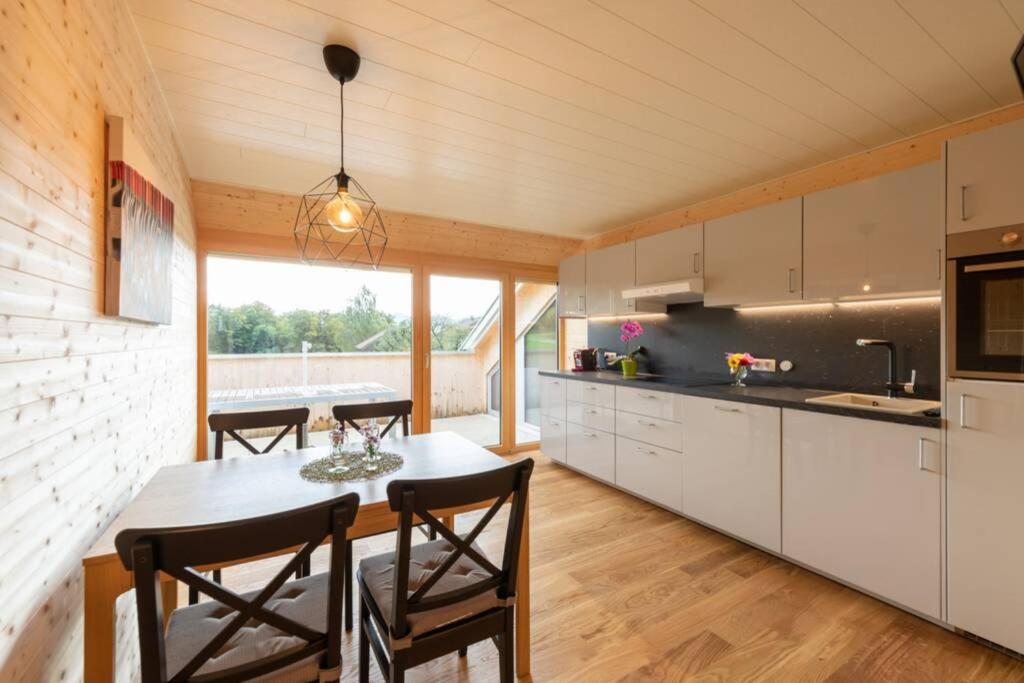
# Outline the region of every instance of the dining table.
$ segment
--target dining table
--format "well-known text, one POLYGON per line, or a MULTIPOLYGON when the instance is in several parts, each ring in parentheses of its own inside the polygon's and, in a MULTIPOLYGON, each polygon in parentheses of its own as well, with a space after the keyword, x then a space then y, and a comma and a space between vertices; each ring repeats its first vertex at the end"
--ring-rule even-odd
MULTIPOLYGON (((133 574, 122 565, 115 548, 115 538, 120 531, 131 528, 174 527, 231 522, 300 508, 352 492, 359 493, 360 506, 348 537, 359 538, 397 529, 398 516, 388 505, 387 484, 395 479, 430 479, 466 475, 492 470, 508 464, 505 459, 450 431, 387 439, 386 450, 403 456, 400 469, 373 480, 321 483, 306 480, 298 473, 303 464, 328 455, 328 447, 313 447, 270 454, 201 461, 161 467, 128 503, 83 556, 84 586, 84 680, 88 683, 107 683, 115 679, 117 636, 116 599, 133 588, 133 574)), ((516 670, 519 677, 530 676, 529 505, 527 501, 517 583, 516 636, 516 670)), ((161 586, 165 616, 177 605, 177 582, 165 576, 161 586)), ((489 507, 494 501, 487 500, 469 505, 432 512, 441 519, 454 520, 455 515, 489 507)), ((246 558, 229 564, 238 564, 258 558, 246 558)))

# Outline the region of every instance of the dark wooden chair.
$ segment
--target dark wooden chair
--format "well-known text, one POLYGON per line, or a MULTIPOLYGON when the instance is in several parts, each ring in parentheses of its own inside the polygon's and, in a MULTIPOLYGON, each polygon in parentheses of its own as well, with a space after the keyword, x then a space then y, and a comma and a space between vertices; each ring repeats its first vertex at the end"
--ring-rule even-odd
MULTIPOLYGON (((410 422, 413 405, 411 400, 394 401, 332 406, 333 418, 343 425, 347 425, 357 430, 361 428, 358 420, 383 419, 391 419, 380 432, 380 436, 384 438, 400 421, 403 436, 410 436, 410 422)), ((352 566, 353 560, 352 539, 349 539, 346 549, 346 565, 349 578, 346 587, 345 614, 345 629, 351 631, 354 624, 353 611, 352 566)), ((431 531, 430 541, 437 537, 431 531)))
POLYGON ((499 652, 500 682, 514 682, 514 645, 516 582, 528 486, 534 463, 529 458, 489 472, 452 478, 392 481, 387 488, 390 510, 399 513, 397 551, 361 560, 357 574, 360 591, 360 683, 369 682, 369 653, 371 648, 387 682, 403 683, 406 670, 455 650, 463 657, 469 644, 492 638, 499 652), (495 501, 472 530, 462 538, 450 530, 430 512, 491 500, 495 501), (508 500, 512 498, 500 568, 491 562, 474 542, 508 500), (423 520, 442 537, 437 541, 411 546, 411 532, 416 519, 423 520))
POLYGON ((359 508, 359 494, 352 493, 304 508, 241 521, 172 528, 126 529, 117 535, 115 543, 119 558, 134 577, 143 683, 225 683, 261 677, 260 681, 339 681, 341 670, 342 603, 346 578, 343 558, 346 536, 359 508), (234 561, 297 547, 295 555, 262 589, 244 594, 235 593, 204 577, 193 567, 234 561), (165 625, 159 576, 162 572, 210 596, 214 600, 174 610, 165 625), (288 582, 288 578, 311 554, 328 537, 332 543, 329 572, 288 582))
MULTIPOLYGON (((225 434, 229 435, 253 454, 257 455, 269 453, 280 441, 294 429, 296 436, 296 449, 305 448, 308 442, 307 427, 310 412, 307 407, 286 409, 244 412, 233 412, 213 413, 208 416, 208 424, 215 437, 214 459, 223 459, 225 434), (267 429, 270 428, 282 428, 266 448, 261 451, 238 433, 247 429, 267 429)), ((304 562, 297 571, 296 579, 309 574, 309 562, 304 562)), ((193 588, 189 589, 189 604, 197 604, 199 597, 198 592, 193 588)), ((219 569, 213 572, 214 582, 221 583, 221 573, 219 569)))
POLYGON ((294 428, 296 435, 296 448, 305 448, 307 443, 307 425, 310 412, 307 407, 263 411, 211 413, 208 418, 209 427, 215 435, 215 443, 214 458, 218 460, 223 458, 225 433, 231 436, 251 453, 256 455, 268 453, 294 428), (261 452, 237 432, 248 429, 267 429, 269 428, 282 428, 281 432, 261 452))

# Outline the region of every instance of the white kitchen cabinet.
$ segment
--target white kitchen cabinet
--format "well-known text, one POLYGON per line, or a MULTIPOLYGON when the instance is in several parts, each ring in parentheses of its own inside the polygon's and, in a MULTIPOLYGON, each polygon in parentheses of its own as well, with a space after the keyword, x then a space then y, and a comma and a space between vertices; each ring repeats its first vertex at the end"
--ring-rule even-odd
POLYGON ((636 275, 635 282, 637 286, 655 284, 702 276, 703 267, 703 224, 696 224, 642 238, 636 240, 636 275))
POLYGON ((1021 528, 1024 521, 1024 384, 1002 382, 957 381, 946 383, 948 472, 947 487, 948 620, 955 626, 1019 652, 1024 652, 1024 545, 1021 528))
POLYGON ((555 460, 566 462, 566 391, 568 382, 560 377, 541 376, 541 403, 540 448, 542 453, 555 460))
POLYGON ((542 413, 541 418, 541 428, 540 449, 543 454, 554 460, 565 463, 567 459, 567 423, 561 418, 542 413))
POLYGON ((569 401, 613 409, 615 405, 615 386, 610 384, 603 384, 579 380, 570 380, 567 386, 567 397, 569 401))
POLYGON ((541 413, 550 414, 555 417, 564 418, 565 414, 566 398, 566 389, 568 381, 561 378, 546 376, 541 376, 541 413))
POLYGON ((664 448, 678 451, 682 451, 682 428, 680 423, 658 418, 616 411, 615 432, 618 436, 664 448))
POLYGON ((589 475, 613 484, 615 480, 615 434, 578 424, 568 423, 566 444, 567 464, 589 475))
POLYGON ((801 300, 802 294, 802 197, 771 204, 710 221, 705 224, 704 241, 705 245, 704 302, 706 306, 731 306, 782 303, 801 300))
POLYGON ((638 415, 658 418, 678 422, 682 419, 682 396, 672 393, 641 388, 617 386, 615 390, 615 405, 617 410, 638 415))
POLYGON ((942 484, 939 430, 885 422, 785 409, 782 424, 783 554, 809 566, 933 618, 940 618, 941 591, 940 502, 942 484))
POLYGON ((781 551, 781 519, 780 444, 781 412, 779 408, 683 396, 682 401, 683 451, 683 512, 687 515, 761 546, 777 552, 781 551))
POLYGON ((586 253, 568 257, 559 263, 559 278, 557 302, 558 313, 559 317, 585 317, 587 313, 586 300, 586 253))
POLYGON ((566 410, 566 421, 575 424, 595 429, 613 432, 615 421, 615 411, 610 408, 569 401, 566 410))
POLYGON ((667 308, 662 304, 633 299, 623 299, 621 291, 634 287, 636 274, 636 241, 631 241, 587 253, 586 264, 586 312, 588 316, 617 315, 625 315, 644 312, 664 312, 667 308))
POLYGON ((682 482, 682 454, 676 451, 659 447, 616 436, 615 479, 616 485, 639 496, 674 510, 681 511, 683 499, 682 482))
POLYGON ((831 299, 939 292, 944 261, 942 251, 944 240, 944 175, 942 162, 933 162, 804 196, 804 267, 803 290, 805 299, 831 299))
POLYGON ((1024 204, 1020 200, 1020 161, 1024 156, 1024 119, 949 140, 946 149, 947 173, 947 233, 958 233, 1024 223, 1024 204))

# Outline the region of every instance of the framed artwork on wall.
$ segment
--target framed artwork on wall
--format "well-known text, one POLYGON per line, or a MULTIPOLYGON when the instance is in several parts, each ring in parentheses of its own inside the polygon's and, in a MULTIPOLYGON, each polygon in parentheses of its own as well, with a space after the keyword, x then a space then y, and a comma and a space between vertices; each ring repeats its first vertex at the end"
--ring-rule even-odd
POLYGON ((136 145, 123 119, 115 116, 107 116, 107 133, 105 279, 105 314, 155 324, 170 324, 172 317, 172 290, 174 235, 174 204, 156 188, 154 175, 144 176, 150 165, 140 147, 136 145))

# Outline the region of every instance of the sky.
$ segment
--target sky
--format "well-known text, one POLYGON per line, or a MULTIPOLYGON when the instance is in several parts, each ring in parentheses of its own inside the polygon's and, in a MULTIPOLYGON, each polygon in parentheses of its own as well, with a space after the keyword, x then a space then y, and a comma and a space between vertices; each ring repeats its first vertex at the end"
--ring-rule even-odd
MULTIPOLYGON (((210 256, 207 265, 207 304, 231 307, 260 301, 279 313, 301 308, 312 310, 342 310, 363 284, 376 294, 378 306, 384 312, 406 317, 411 317, 411 276, 408 272, 379 270, 347 269, 331 266, 313 266, 295 263, 249 259, 236 259, 210 256)), ((433 312, 455 318, 481 316, 499 293, 498 283, 486 280, 433 276, 431 283, 431 307, 433 312)))

